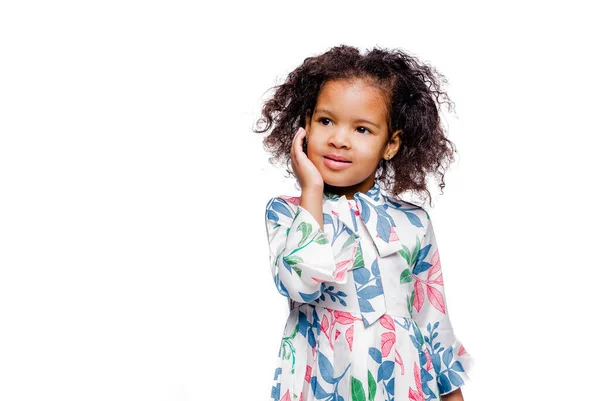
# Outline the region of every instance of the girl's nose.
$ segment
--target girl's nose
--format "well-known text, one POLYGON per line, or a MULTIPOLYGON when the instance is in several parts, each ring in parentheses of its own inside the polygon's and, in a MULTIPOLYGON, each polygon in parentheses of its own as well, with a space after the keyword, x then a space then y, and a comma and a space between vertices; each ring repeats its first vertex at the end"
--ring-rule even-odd
POLYGON ((350 136, 348 130, 344 128, 339 128, 334 130, 330 137, 330 144, 331 144, 337 147, 350 147, 350 136))

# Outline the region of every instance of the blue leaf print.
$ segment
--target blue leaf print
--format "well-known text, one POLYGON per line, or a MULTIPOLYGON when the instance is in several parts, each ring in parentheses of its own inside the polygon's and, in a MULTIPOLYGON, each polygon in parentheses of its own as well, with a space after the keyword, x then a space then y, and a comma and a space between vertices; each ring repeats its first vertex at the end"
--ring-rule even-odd
POLYGON ((289 297, 289 293, 285 287, 281 282, 279 278, 279 274, 276 274, 274 278, 276 286, 276 287, 283 296, 289 297))
MULTIPOLYGON (((418 261, 420 262, 417 262, 415 267, 413 270, 413 274, 417 275, 423 272, 428 270, 432 265, 430 263, 422 261, 418 261)), ((427 245, 426 248, 430 247, 432 245, 427 245)))
POLYGON ((385 197, 387 202, 391 205, 392 208, 402 211, 406 216, 411 224, 415 225, 414 226, 422 228, 423 226, 420 219, 413 213, 412 213, 407 210, 413 210, 417 208, 412 207, 408 209, 399 204, 400 203, 395 202, 387 197, 385 197))
POLYGON ((436 354, 431 355, 432 365, 433 363, 434 369, 437 373, 438 372, 441 370, 441 359, 439 353, 434 353, 436 354))
POLYGON ((288 297, 289 297, 289 293, 283 284, 281 282, 280 287, 281 285, 281 289, 280 293, 285 296, 288 297))
POLYGON ((361 217, 362 215, 364 221, 367 222, 369 221, 370 217, 370 209, 368 203, 364 201, 360 196, 358 199, 361 205, 361 217))
POLYGON ((353 275, 355 282, 356 282, 362 285, 366 284, 369 280, 371 275, 368 269, 364 267, 359 267, 361 268, 357 268, 353 269, 353 275))
POLYGON ((382 380, 386 380, 390 378, 393 372, 394 368, 394 361, 391 361, 387 360, 389 361, 384 361, 379 367, 377 375, 377 382, 381 381, 382 380))
POLYGON ((333 376, 333 367, 331 363, 324 354, 318 351, 318 365, 322 376, 325 381, 331 384, 335 384, 335 380, 333 376))
POLYGON ((426 369, 422 368, 421 369, 421 375, 422 381, 426 381, 425 382, 429 381, 433 379, 433 377, 426 369))
POLYGON ((425 352, 419 352, 419 361, 421 365, 425 365, 427 361, 427 360, 425 352))
POLYGON ((387 210, 388 206, 389 205, 385 204, 383 205, 376 208, 378 209, 376 209, 380 215, 384 217, 390 222, 391 226, 396 227, 396 225, 393 219, 386 210, 387 210))
POLYGON ((313 309, 312 316, 313 323, 312 326, 317 328, 317 332, 320 333, 320 322, 318 314, 316 309, 313 309))
POLYGON ((427 396, 427 400, 429 400, 433 398, 437 398, 436 394, 430 389, 427 383, 423 383, 422 387, 423 393, 427 396))
POLYGON ((377 277, 375 283, 376 286, 380 288, 382 288, 382 281, 381 277, 377 277))
POLYGON ((450 391, 452 387, 448 378, 445 374, 441 373, 438 379, 438 381, 440 389, 440 393, 446 392, 450 391))
POLYGON ((413 336, 411 333, 410 338, 412 342, 415 347, 416 348, 420 350, 421 349, 421 345, 414 335, 413 336))
POLYGON ((306 314, 302 312, 299 312, 298 323, 299 327, 299 331, 302 336, 306 337, 307 333, 307 328, 308 330, 309 325, 306 314))
POLYGON ((453 385, 458 387, 463 385, 465 383, 464 382, 460 376, 456 373, 450 370, 448 373, 450 381, 453 385))
POLYGON ((412 224, 417 227, 424 227, 421 222, 421 221, 414 213, 406 212, 405 213, 408 219, 411 223, 412 224))
POLYGON ((327 397, 330 395, 318 384, 316 376, 312 376, 310 381, 312 390, 315 395, 316 399, 322 399, 327 397))
POLYGON ((329 224, 333 225, 333 220, 330 214, 324 213, 323 216, 323 222, 325 226, 325 224, 329 224))
POLYGON ((359 301, 359 305, 361 312, 365 313, 370 312, 374 312, 374 310, 372 306, 369 301, 363 298, 359 298, 358 301, 359 301))
POLYGON ((314 300, 320 296, 321 292, 321 290, 319 290, 311 294, 307 294, 300 292, 299 293, 302 298, 305 302, 309 302, 314 300))
POLYGON ((388 219, 380 215, 378 215, 377 220, 377 232, 380 237, 385 241, 383 242, 389 243, 390 230, 391 228, 390 224, 388 219))
POLYGON ((450 347, 443 352, 443 361, 445 366, 449 367, 452 360, 452 347, 450 347))
POLYGON ((314 348, 316 345, 316 341, 313 330, 312 329, 308 331, 307 336, 307 340, 310 346, 314 348))
POLYGON ((393 379, 389 380, 385 386, 386 389, 389 394, 394 395, 394 388, 395 378, 391 378, 393 379))
POLYGON ((359 297, 367 299, 371 299, 383 294, 382 288, 377 286, 373 285, 369 286, 362 289, 357 293, 359 297))
POLYGON ((277 212, 286 216, 290 218, 292 218, 292 216, 289 210, 285 205, 284 201, 278 198, 276 198, 273 202, 271 206, 273 210, 277 211, 277 212))
POLYGON ((463 372, 464 372, 464 369, 460 361, 455 361, 450 368, 451 369, 454 371, 463 372))
POLYGON ((419 251, 417 255, 417 260, 420 261, 424 260, 429 252, 429 248, 430 249, 432 244, 428 244, 428 245, 419 250, 419 251))
POLYGON ((371 266, 371 270, 374 276, 380 276, 380 272, 377 259, 375 259, 371 266))
POLYGON ((283 264, 286 269, 287 270, 291 273, 292 273, 292 269, 290 265, 286 259, 288 258, 284 257, 282 259, 283 264))
POLYGON ((281 383, 277 383, 277 385, 272 387, 271 394, 271 398, 276 400, 280 400, 280 393, 281 383))
POLYGON ((382 354, 380 350, 374 347, 370 347, 369 350, 369 354, 377 363, 381 364, 382 360, 382 354))
POLYGON ((267 210, 267 218, 270 220, 275 222, 276 224, 279 220, 279 215, 272 210, 267 210))

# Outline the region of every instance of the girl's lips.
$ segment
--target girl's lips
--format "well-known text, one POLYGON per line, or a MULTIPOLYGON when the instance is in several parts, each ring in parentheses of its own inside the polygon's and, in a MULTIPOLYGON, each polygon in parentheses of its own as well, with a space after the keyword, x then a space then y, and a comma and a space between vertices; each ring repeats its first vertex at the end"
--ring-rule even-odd
POLYGON ((340 170, 344 169, 348 167, 353 163, 349 162, 343 162, 330 159, 326 157, 323 157, 324 163, 326 166, 334 170, 340 170))

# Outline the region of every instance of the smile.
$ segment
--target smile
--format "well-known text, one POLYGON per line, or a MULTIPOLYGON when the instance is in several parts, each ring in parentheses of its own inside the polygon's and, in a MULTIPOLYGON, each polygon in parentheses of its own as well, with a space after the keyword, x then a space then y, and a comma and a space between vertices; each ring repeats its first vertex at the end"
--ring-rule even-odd
POLYGON ((349 161, 342 161, 334 160, 324 156, 323 158, 324 162, 325 165, 330 168, 336 170, 340 170, 344 169, 348 167, 353 163, 349 161))

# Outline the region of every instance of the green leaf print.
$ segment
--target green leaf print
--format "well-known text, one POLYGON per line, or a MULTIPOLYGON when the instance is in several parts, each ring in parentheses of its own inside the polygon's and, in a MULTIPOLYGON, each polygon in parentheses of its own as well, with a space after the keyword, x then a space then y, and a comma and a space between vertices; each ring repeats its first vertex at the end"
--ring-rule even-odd
POLYGON ((344 244, 343 243, 342 249, 344 249, 351 245, 352 244, 356 241, 356 237, 352 234, 353 235, 350 235, 344 244))
POLYGON ((297 273, 300 278, 301 276, 302 270, 298 267, 294 265, 291 266, 293 270, 297 273))
POLYGON ((284 256, 283 258, 288 264, 292 266, 296 264, 304 262, 303 261, 303 260, 300 256, 296 255, 286 255, 288 256, 284 256))
POLYGON ((328 240, 324 233, 320 232, 315 238, 314 242, 315 242, 322 245, 328 243, 328 240))
POLYGON ((400 282, 401 284, 408 283, 412 281, 412 275, 410 269, 406 268, 401 274, 400 278, 400 282))
POLYGON ((375 398, 377 384, 370 370, 368 372, 368 385, 369 397, 369 401, 373 401, 375 398))
POLYGON ((411 252, 409 248, 404 245, 402 245, 403 249, 399 251, 400 255, 404 258, 408 265, 411 266, 411 252))
POLYGON ((418 254, 421 248, 421 245, 420 240, 417 236, 417 240, 415 248, 412 253, 411 259, 410 262, 410 266, 414 266, 416 262, 418 254))
POLYGON ((352 401, 366 401, 366 398, 364 388, 362 382, 356 378, 352 376, 351 379, 352 385, 351 383, 352 391, 352 401))
POLYGON ((302 222, 299 224, 298 231, 302 231, 302 238, 298 245, 300 248, 309 236, 312 231, 312 225, 311 225, 306 222, 302 222))
POLYGON ((407 306, 408 312, 412 319, 412 307, 414 299, 414 289, 410 297, 408 295, 406 296, 407 300, 407 306))
POLYGON ((296 351, 291 340, 294 339, 299 330, 299 325, 297 324, 291 336, 282 338, 281 348, 282 358, 288 360, 292 357, 292 362, 291 373, 294 373, 295 371, 296 356, 295 355, 296 351))
POLYGON ((424 346, 425 342, 424 343, 424 338, 420 329, 416 323, 412 325, 415 333, 415 336, 421 346, 424 346))
POLYGON ((358 246, 353 266, 353 268, 362 267, 364 266, 364 262, 363 257, 362 250, 360 246, 358 246))

